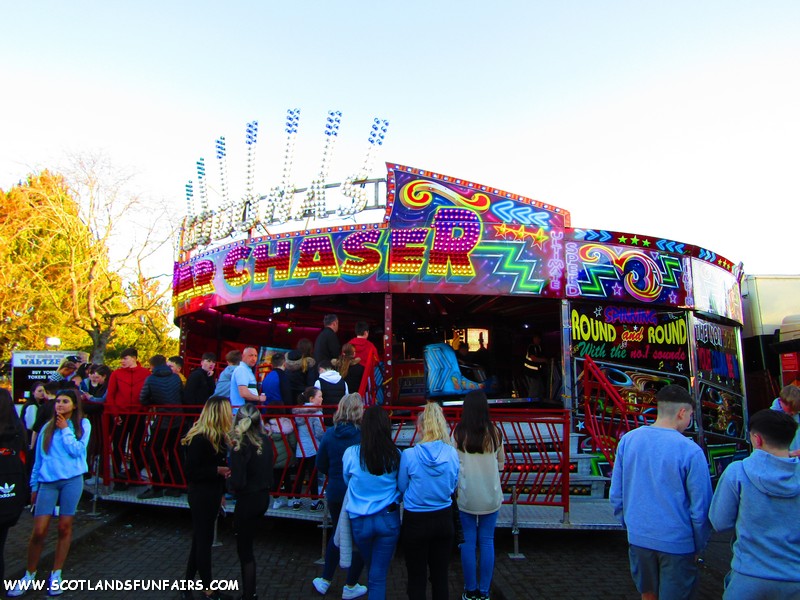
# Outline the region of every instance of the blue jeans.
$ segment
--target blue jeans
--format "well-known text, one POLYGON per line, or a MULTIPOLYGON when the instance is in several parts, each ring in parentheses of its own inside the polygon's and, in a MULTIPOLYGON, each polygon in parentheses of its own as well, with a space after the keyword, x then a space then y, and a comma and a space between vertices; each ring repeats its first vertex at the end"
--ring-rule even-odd
POLYGON ((385 510, 373 515, 351 517, 351 528, 353 539, 361 554, 368 569, 368 587, 370 600, 386 600, 386 585, 389 566, 400 534, 400 512, 395 504, 394 510, 390 512, 385 510))
POLYGON ((494 532, 499 512, 483 515, 476 515, 459 511, 465 541, 461 546, 461 557, 465 591, 479 590, 482 595, 489 595, 494 565, 494 532), (480 563, 478 566, 476 552, 480 548, 480 563), (476 580, 476 570, 479 574, 476 580))
MULTIPOLYGON (((325 562, 322 577, 328 581, 332 580, 340 560, 340 552, 339 547, 335 545, 333 532, 331 534, 328 541, 325 553, 325 562)), ((358 549, 354 547, 351 559, 351 566, 349 567, 346 579, 346 584, 351 586, 357 583, 364 566, 364 562, 358 549)), ((335 502, 328 500, 328 507, 332 520, 332 532, 336 531, 342 507, 342 502, 335 502)))

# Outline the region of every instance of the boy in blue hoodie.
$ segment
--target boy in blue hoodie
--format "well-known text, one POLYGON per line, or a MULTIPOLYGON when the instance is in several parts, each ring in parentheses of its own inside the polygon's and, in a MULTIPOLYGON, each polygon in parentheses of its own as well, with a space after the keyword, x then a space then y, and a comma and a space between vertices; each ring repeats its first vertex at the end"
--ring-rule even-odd
POLYGON ((696 559, 707 543, 710 532, 708 513, 712 492, 708 466, 702 448, 682 434, 692 422, 695 404, 686 389, 676 385, 668 385, 657 392, 658 414, 655 424, 634 429, 623 436, 619 443, 612 474, 610 498, 615 514, 627 529, 630 547, 629 554, 632 577, 643 600, 690 598, 694 592, 698 576, 696 559))
POLYGON ((735 528, 736 534, 730 571, 726 577, 725 600, 746 599, 800 598, 800 460, 789 456, 789 448, 798 426, 791 417, 783 412, 768 409, 757 412, 750 420, 749 427, 753 453, 747 458, 729 465, 723 473, 717 486, 711 506, 710 519, 715 530, 724 531, 735 528))

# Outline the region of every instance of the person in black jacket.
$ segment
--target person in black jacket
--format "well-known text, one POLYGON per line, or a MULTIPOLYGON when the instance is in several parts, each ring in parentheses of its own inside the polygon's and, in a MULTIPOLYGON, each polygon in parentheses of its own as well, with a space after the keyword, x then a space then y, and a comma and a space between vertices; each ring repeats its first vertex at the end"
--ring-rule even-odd
POLYGON ((154 355, 149 361, 152 373, 145 381, 140 394, 140 403, 145 406, 172 407, 159 409, 154 418, 153 431, 145 452, 152 486, 137 496, 140 500, 162 497, 167 486, 167 495, 178 496, 182 493, 175 485, 181 485, 177 447, 182 419, 182 415, 178 407, 182 404, 183 386, 179 376, 175 374, 167 364, 166 356, 154 355))
POLYGON ((269 503, 269 490, 272 484, 273 455, 271 442, 267 437, 259 411, 253 404, 247 404, 240 408, 235 417, 233 431, 231 435, 231 450, 229 459, 231 472, 228 487, 236 498, 234 513, 234 526, 237 539, 237 551, 241 566, 242 580, 242 600, 257 600, 256 587, 256 568, 253 546, 254 536, 258 522, 267 510, 269 503))
POLYGON ((192 371, 187 378, 183 394, 183 404, 188 405, 203 405, 213 394, 215 389, 214 372, 216 364, 216 355, 212 352, 205 352, 201 358, 201 365, 192 371))
POLYGON ((337 315, 333 314, 326 314, 323 320, 324 327, 316 339, 314 347, 314 358, 317 364, 325 360, 331 361, 339 357, 341 345, 337 335, 339 324, 337 315))
MULTIPOLYGON (((206 402, 198 419, 180 443, 186 447, 186 474, 189 488, 188 499, 192 519, 193 533, 185 577, 186 580, 193 580, 198 573, 206 591, 206 597, 213 600, 221 597, 218 592, 210 592, 209 587, 212 580, 211 561, 211 552, 214 536, 214 525, 222 502, 225 486, 225 479, 230 476, 231 470, 227 465, 227 448, 226 437, 232 426, 232 409, 228 398, 213 396, 206 402)), ((181 600, 190 600, 194 597, 192 591, 182 591, 181 600)))
MULTIPOLYGON (((11 527, 16 524, 29 498, 28 477, 22 457, 25 451, 26 441, 25 428, 17 415, 11 395, 6 389, 0 387, 0 475, 6 488, 10 488, 0 501, 0 580, 4 580, 4 549, 8 532, 11 527)), ((32 453, 27 459, 32 463, 34 458, 32 453)))
POLYGON ((297 343, 296 348, 288 353, 285 364, 285 372, 289 381, 290 393, 292 404, 297 397, 304 392, 306 388, 313 385, 318 376, 318 370, 316 366, 316 362, 313 357, 313 344, 309 338, 302 338, 297 343))

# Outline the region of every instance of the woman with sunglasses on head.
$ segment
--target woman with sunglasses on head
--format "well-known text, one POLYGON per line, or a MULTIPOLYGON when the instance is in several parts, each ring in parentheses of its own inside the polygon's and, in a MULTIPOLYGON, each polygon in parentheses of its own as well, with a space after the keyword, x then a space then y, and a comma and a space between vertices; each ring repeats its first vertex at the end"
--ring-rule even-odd
POLYGON ((400 534, 400 516, 398 508, 400 493, 397 486, 400 452, 392 441, 390 419, 381 406, 372 406, 365 411, 362 419, 360 444, 348 447, 343 456, 343 478, 348 487, 345 498, 345 509, 350 520, 352 537, 368 569, 368 587, 370 600, 385 600, 388 569, 400 534))
POLYGON ((256 564, 253 549, 254 537, 259 520, 263 517, 269 506, 269 492, 272 482, 273 454, 271 441, 267 437, 259 410, 252 403, 241 406, 234 418, 234 426, 231 435, 231 447, 229 458, 231 474, 227 485, 235 496, 234 525, 237 541, 237 549, 242 575, 242 600, 257 600, 256 587, 256 564))
POLYGON ((6 593, 10 597, 18 597, 25 593, 36 576, 36 571, 51 519, 57 505, 59 509, 58 535, 53 566, 48 585, 48 595, 61 595, 61 571, 70 547, 74 517, 83 489, 83 476, 87 471, 87 447, 91 431, 90 422, 83 417, 77 392, 72 388, 57 391, 53 416, 43 428, 37 439, 34 465, 31 477, 32 502, 34 506, 33 531, 29 542, 26 574, 6 593))
MULTIPOLYGON (((204 588, 206 598, 216 599, 221 597, 218 592, 211 592, 210 585, 212 580, 211 563, 211 550, 214 538, 214 527, 224 495, 225 481, 231 471, 227 464, 227 437, 232 427, 232 409, 228 398, 213 395, 205 404, 200 415, 181 442, 186 448, 185 470, 188 483, 188 497, 193 529, 192 541, 185 576, 185 580, 193 580, 198 572, 204 588)), ((194 597, 191 591, 182 591, 180 597, 190 600, 194 597)))
POLYGON ((488 600, 494 565, 494 531, 503 496, 499 475, 504 466, 504 455, 502 435, 499 429, 491 422, 487 398, 484 392, 476 390, 468 393, 465 397, 461 419, 454 431, 453 436, 460 463, 457 503, 465 540, 461 547, 461 556, 465 590, 462 595, 462 600, 488 600), (480 547, 480 564, 477 563, 477 551, 480 547))

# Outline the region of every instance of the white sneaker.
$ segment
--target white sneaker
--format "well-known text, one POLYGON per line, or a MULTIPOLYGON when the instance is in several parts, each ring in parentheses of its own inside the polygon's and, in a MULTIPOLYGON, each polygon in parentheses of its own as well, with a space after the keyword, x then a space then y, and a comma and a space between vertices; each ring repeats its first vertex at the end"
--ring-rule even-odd
POLYGON ((293 510, 301 510, 302 506, 302 502, 299 500, 294 500, 291 502, 291 506, 293 510))
POLYGON ((13 587, 7 591, 7 597, 20 597, 32 588, 32 582, 35 581, 36 573, 30 573, 26 571, 25 575, 20 580, 16 581, 13 587))
POLYGON ((48 596, 57 596, 63 594, 63 590, 61 587, 62 580, 61 575, 61 571, 57 571, 51 573, 49 581, 48 590, 48 596))
POLYGON ((274 509, 278 509, 283 507, 287 505, 285 498, 280 497, 276 497, 273 501, 272 508, 274 509))
POLYGON ((323 595, 325 595, 329 588, 331 582, 321 577, 316 577, 312 582, 313 585, 317 592, 323 595))
POLYGON ((342 593, 342 600, 351 600, 363 596, 367 594, 368 588, 364 586, 357 583, 352 586, 344 585, 342 593))

